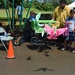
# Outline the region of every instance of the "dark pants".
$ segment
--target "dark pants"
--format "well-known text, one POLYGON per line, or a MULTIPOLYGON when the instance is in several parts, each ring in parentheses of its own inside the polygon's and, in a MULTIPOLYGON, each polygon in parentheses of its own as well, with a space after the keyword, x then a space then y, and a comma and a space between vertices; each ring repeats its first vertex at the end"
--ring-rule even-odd
POLYGON ((62 33, 62 35, 58 36, 57 42, 62 43, 64 43, 65 37, 63 35, 62 33))
POLYGON ((23 31, 22 40, 23 38, 26 42, 30 42, 31 40, 31 31, 32 33, 31 22, 28 20, 26 20, 26 24, 23 30, 23 31))
POLYGON ((19 21, 21 16, 19 13, 18 16, 19 21))
POLYGON ((63 45, 65 38, 63 35, 63 34, 57 37, 59 38, 56 40, 58 44, 58 48, 60 49, 64 46, 63 45))

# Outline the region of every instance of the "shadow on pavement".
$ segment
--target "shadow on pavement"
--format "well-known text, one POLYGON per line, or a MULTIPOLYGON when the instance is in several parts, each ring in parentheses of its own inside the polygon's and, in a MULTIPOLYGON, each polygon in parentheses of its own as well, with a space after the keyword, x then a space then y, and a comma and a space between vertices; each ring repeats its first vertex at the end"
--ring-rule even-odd
POLYGON ((54 70, 46 68, 40 68, 36 70, 34 70, 34 72, 39 71, 44 71, 42 72, 50 71, 54 71, 54 70))

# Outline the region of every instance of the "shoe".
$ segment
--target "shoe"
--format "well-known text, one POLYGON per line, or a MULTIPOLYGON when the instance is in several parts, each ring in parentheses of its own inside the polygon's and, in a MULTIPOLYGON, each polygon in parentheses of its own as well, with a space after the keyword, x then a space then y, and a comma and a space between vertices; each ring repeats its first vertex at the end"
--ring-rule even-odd
POLYGON ((67 49, 65 48, 61 48, 62 51, 65 51, 67 49))
POLYGON ((74 51, 71 52, 74 53, 75 53, 75 49, 74 51))
POLYGON ((20 42, 16 43, 17 42, 14 42, 14 46, 20 46, 22 44, 20 42))
POLYGON ((52 45, 55 47, 56 47, 56 44, 52 45))

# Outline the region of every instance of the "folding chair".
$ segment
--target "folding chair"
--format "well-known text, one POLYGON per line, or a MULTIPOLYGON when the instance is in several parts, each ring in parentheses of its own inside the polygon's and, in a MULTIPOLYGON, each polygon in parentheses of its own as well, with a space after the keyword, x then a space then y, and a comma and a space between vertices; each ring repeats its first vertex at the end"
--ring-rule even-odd
POLYGON ((7 51, 8 50, 4 42, 5 41, 9 41, 13 39, 13 37, 12 37, 8 34, 7 33, 3 27, 0 27, 0 39, 2 43, 6 50, 7 51))

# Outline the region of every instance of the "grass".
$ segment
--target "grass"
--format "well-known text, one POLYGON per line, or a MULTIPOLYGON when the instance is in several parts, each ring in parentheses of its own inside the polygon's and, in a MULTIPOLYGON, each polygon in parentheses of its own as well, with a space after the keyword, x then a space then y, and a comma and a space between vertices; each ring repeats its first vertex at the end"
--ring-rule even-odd
POLYGON ((0 18, 6 18, 6 10, 4 9, 0 9, 0 18))
MULTIPOLYGON (((4 25, 8 25, 8 21, 6 13, 6 10, 4 9, 0 9, 0 22, 4 23, 2 24, 4 25)), ((33 10, 36 14, 40 12, 40 13, 45 14, 52 14, 52 12, 48 11, 41 11, 37 9, 33 8, 31 8, 30 11, 33 10)), ((23 14, 23 18, 25 18, 27 13, 28 9, 24 9, 23 14)), ((10 8, 10 12, 11 14, 11 10, 10 8)), ((28 16, 29 18, 29 13, 28 16)), ((18 22, 17 24, 19 24, 18 22)))

